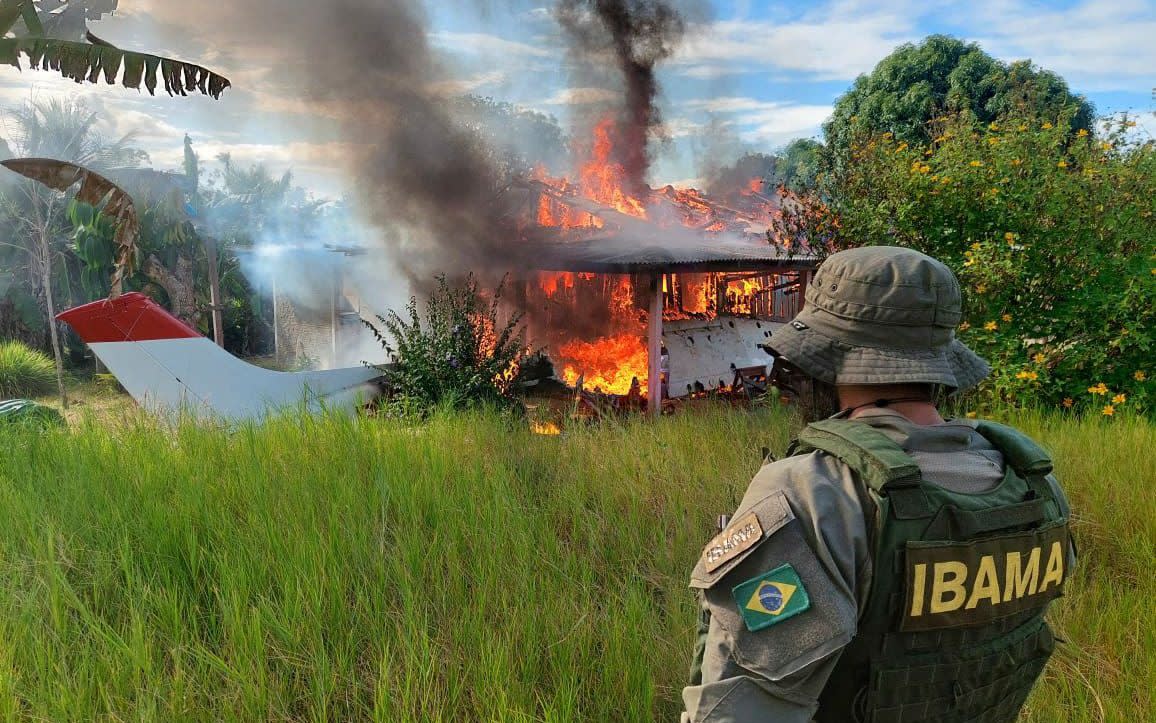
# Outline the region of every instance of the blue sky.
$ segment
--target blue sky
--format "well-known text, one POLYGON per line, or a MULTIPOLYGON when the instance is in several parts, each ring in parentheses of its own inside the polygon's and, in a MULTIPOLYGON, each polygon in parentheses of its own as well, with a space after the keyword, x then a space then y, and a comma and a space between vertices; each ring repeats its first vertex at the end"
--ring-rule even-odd
MULTIPOLYGON (((1156 132, 1152 93, 1156 79, 1156 2, 1037 2, 1030 0, 976 0, 962 3, 933 0, 836 0, 810 3, 718 0, 697 3, 684 43, 662 69, 662 108, 670 141, 659 149, 652 182, 694 182, 705 160, 727 160, 746 150, 773 150, 793 138, 816 136, 835 99, 899 43, 916 41, 932 33, 948 33, 976 42, 1004 61, 1026 58, 1065 77, 1074 91, 1088 96, 1102 113, 1127 110, 1140 113, 1141 132, 1156 132)), ((228 24, 228 9, 214 0, 122 0, 117 14, 95 26, 96 32, 123 46, 171 53, 224 71, 235 83, 222 100, 153 98, 119 88, 87 88, 44 74, 0 69, 0 107, 54 94, 80 94, 102 114, 107 134, 134 131, 158 168, 179 166, 182 135, 190 133, 205 158, 227 151, 243 162, 262 161, 279 170, 292 167, 300 182, 327 196, 344 192, 340 158, 349 151, 326 122, 294 99, 290 90, 269 86, 268 67, 279 60, 272 48, 241 51, 219 31, 228 24)), ((486 0, 479 2, 428 2, 429 39, 451 70, 445 89, 473 92, 549 113, 565 124, 608 98, 606 88, 573 85, 548 1, 486 0)))

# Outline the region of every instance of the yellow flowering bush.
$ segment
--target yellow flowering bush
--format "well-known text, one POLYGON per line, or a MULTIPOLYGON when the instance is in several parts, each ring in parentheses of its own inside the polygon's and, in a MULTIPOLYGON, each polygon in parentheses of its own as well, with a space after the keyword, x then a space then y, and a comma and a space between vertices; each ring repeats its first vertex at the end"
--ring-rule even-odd
POLYGON ((816 191, 838 223, 830 248, 864 245, 897 245, 917 248, 949 264, 960 278, 965 298, 966 321, 956 331, 962 340, 991 362, 995 371, 978 392, 987 401, 1098 411, 1093 402, 1125 394, 1128 403, 1115 402, 1113 412, 1152 413, 1156 404, 1156 388, 1146 371, 1156 351, 1156 142, 1129 131, 1126 116, 1088 129, 1073 125, 1074 114, 1049 117, 1007 116, 981 124, 965 114, 934 120, 927 141, 900 142, 881 135, 859 135, 851 145, 851 161, 822 172, 816 191), (1024 370, 1025 359, 1036 364, 1024 370))

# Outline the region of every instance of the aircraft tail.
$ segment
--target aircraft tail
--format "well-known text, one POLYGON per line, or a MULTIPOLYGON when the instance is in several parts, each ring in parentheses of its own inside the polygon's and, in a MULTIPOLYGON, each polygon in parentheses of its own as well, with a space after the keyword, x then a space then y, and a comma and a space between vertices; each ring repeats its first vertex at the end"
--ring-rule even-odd
POLYGON ((230 420, 259 418, 274 410, 303 404, 312 409, 323 407, 351 409, 377 395, 377 388, 369 382, 381 373, 369 367, 290 373, 262 369, 234 357, 166 311, 144 294, 134 292, 64 311, 56 318, 69 324, 124 387, 142 406, 171 415, 186 413, 196 416, 230 420))

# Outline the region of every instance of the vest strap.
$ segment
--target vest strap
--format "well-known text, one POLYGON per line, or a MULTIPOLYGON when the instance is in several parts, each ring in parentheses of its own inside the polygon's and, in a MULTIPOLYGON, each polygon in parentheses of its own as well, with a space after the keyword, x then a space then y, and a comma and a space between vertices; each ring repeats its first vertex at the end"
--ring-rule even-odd
POLYGON ((975 423, 976 430, 997 448, 1005 457, 1009 465, 1022 477, 1045 476, 1053 471, 1053 465, 1049 454, 1033 440, 1014 428, 994 422, 982 420, 975 423))
POLYGON ((790 455, 820 450, 836 457, 856 471, 868 487, 889 500, 894 514, 901 519, 917 519, 931 516, 934 511, 921 485, 922 477, 917 463, 897 444, 882 432, 862 422, 846 420, 824 420, 807 425, 789 449, 790 455))

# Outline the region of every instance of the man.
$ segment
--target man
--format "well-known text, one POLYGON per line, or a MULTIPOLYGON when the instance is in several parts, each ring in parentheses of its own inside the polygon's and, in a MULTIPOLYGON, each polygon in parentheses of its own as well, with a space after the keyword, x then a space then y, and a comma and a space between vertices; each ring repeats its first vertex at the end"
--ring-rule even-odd
POLYGON ((959 282, 945 265, 921 253, 902 248, 872 247, 833 254, 818 270, 801 313, 769 341, 777 360, 774 375, 785 383, 811 420, 794 444, 788 458, 763 466, 725 529, 705 548, 691 577, 691 587, 702 592, 702 627, 690 686, 684 689, 684 721, 709 723, 763 721, 778 723, 834 722, 913 723, 924 721, 1013 722, 1055 644, 1043 617, 1050 601, 1059 596, 1074 560, 1067 523, 1069 510, 1044 450, 1010 427, 968 420, 943 420, 934 403, 939 393, 970 389, 991 371, 988 364, 953 337, 962 315, 959 282))

